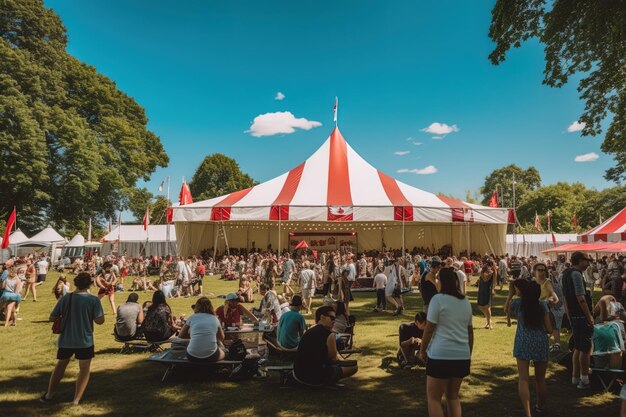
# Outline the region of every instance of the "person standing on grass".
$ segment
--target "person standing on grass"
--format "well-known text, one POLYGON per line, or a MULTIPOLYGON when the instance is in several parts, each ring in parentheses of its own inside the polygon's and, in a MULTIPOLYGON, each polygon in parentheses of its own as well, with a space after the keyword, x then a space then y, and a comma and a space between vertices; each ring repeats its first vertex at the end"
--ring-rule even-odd
POLYGON ((313 295, 315 291, 315 276, 313 271, 310 266, 310 262, 308 260, 304 262, 302 271, 300 273, 300 277, 299 282, 302 294, 303 305, 306 310, 306 315, 311 315, 311 302, 313 295))
POLYGON ((105 263, 103 266, 103 271, 96 277, 95 282, 99 289, 98 292, 98 298, 102 299, 105 295, 108 297, 112 310, 114 317, 116 314, 116 309, 114 297, 115 297, 115 285, 117 282, 117 278, 116 274, 112 270, 112 263, 105 263))
POLYGON ((45 253, 42 253, 40 259, 36 262, 37 276, 37 280, 36 278, 37 284, 35 285, 40 285, 44 283, 49 269, 49 264, 45 253))
POLYGON ((431 260, 430 270, 424 273, 421 278, 420 291, 423 301, 423 306, 424 312, 428 314, 429 304, 431 300, 439 291, 440 283, 438 279, 438 275, 441 269, 442 259, 435 255, 431 260))
POLYGON ((572 268, 563 271, 562 283, 564 296, 565 309, 570 321, 572 331, 574 352, 573 354, 572 383, 580 389, 589 388, 589 371, 592 347, 592 340, 594 328, 590 295, 587 291, 585 282, 582 273, 592 260, 586 257, 585 253, 577 251, 573 253, 571 257, 572 268))
POLYGON ((533 415, 541 415, 545 413, 546 397, 546 382, 545 377, 549 355, 549 335, 553 331, 546 301, 540 300, 541 286, 535 282, 519 279, 513 283, 517 295, 521 297, 512 301, 509 307, 509 314, 516 317, 517 323, 513 354, 517 361, 519 377, 518 384, 518 392, 526 417, 533 415), (537 402, 532 412, 530 407, 529 369, 531 360, 534 364, 537 398, 537 402))
POLYGON ((489 259, 479 274, 478 285, 478 291, 477 304, 479 309, 484 315, 486 319, 485 329, 492 329, 492 321, 491 306, 496 285, 497 273, 493 261, 489 259))
POLYGON ((31 259, 28 259, 26 265, 26 288, 23 300, 26 300, 30 291, 33 295, 33 301, 36 302, 37 300, 36 284, 37 274, 36 268, 31 259))
POLYGON ((427 322, 422 339, 419 356, 422 361, 426 362, 428 412, 430 417, 444 417, 442 398, 445 392, 449 417, 461 417, 462 412, 460 400, 458 394, 464 377, 469 376, 471 357, 473 346, 472 309, 466 296, 459 292, 457 274, 450 268, 442 268, 439 273, 440 293, 433 296, 430 302, 427 317, 427 322))
POLYGON ((73 404, 76 405, 80 402, 89 381, 91 360, 94 356, 93 322, 100 325, 104 323, 105 319, 101 304, 98 298, 88 293, 92 281, 89 273, 82 272, 78 274, 74 280, 76 291, 66 295, 59 300, 52 311, 50 317, 50 321, 54 321, 58 317, 63 315, 64 323, 58 340, 57 363, 52 373, 46 393, 39 399, 43 402, 52 402, 58 386, 65 373, 66 368, 72 356, 79 360, 79 371, 77 379, 73 404))

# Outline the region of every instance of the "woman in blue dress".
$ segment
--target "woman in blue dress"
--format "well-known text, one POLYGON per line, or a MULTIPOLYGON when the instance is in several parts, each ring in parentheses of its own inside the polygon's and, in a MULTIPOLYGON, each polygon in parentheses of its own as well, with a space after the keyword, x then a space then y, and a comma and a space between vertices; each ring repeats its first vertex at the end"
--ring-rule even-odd
POLYGON ((3 281, 1 285, 2 293, 0 297, 0 303, 3 307, 5 316, 5 327, 10 326, 16 326, 16 321, 17 309, 22 300, 21 294, 22 284, 25 280, 26 265, 17 267, 17 276, 14 268, 11 268, 7 279, 3 281))
POLYGON ((509 307, 509 314, 517 319, 517 328, 515 337, 513 354, 517 361, 519 377, 518 384, 518 391, 526 416, 531 417, 529 378, 529 370, 530 362, 534 362, 537 402, 532 415, 544 413, 546 399, 546 384, 545 377, 549 355, 549 336, 552 332, 552 326, 546 301, 540 301, 541 287, 535 282, 519 279, 513 282, 516 293, 520 298, 512 301, 509 307))

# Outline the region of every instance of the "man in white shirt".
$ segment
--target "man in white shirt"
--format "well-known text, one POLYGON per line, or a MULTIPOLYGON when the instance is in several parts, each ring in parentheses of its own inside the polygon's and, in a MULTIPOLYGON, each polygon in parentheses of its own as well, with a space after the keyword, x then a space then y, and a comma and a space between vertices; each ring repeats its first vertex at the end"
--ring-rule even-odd
POLYGON ((354 263, 353 255, 348 255, 347 260, 348 261, 347 268, 349 272, 347 279, 348 281, 352 283, 356 281, 357 271, 356 272, 356 267, 354 263))
POLYGON ((310 269, 310 261, 304 261, 303 269, 300 274, 300 285, 302 293, 303 305, 306 309, 306 314, 309 315, 311 314, 311 301, 313 294, 315 290, 315 276, 313 270, 310 269))
POLYGON ((37 277, 37 285, 42 285, 45 280, 48 272, 49 266, 49 264, 46 258, 46 254, 42 254, 40 258, 36 263, 37 277))
POLYGON ((386 309, 386 305, 385 288, 387 284, 387 276, 381 271, 375 275, 373 285, 376 291, 377 300, 376 305, 374 312, 384 311, 386 309))

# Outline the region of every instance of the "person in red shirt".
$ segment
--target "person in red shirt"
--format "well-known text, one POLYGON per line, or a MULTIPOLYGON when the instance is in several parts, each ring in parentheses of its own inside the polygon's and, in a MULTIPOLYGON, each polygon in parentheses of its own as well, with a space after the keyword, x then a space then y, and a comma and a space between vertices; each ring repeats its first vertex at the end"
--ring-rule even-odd
POLYGON ((193 290, 197 292, 198 295, 202 296, 203 294, 203 279, 206 273, 206 268, 203 260, 200 260, 197 265, 196 268, 196 277, 194 286, 193 290))
POLYGON ((473 271, 473 265, 472 261, 466 258, 467 257, 462 257, 462 259, 464 271, 468 278, 469 279, 471 278, 473 271))
POLYGON ((223 326, 236 326, 240 325, 242 316, 249 318, 253 323, 258 324, 258 320, 252 313, 239 303, 239 297, 234 293, 229 293, 226 297, 225 304, 217 308, 215 312, 223 326))

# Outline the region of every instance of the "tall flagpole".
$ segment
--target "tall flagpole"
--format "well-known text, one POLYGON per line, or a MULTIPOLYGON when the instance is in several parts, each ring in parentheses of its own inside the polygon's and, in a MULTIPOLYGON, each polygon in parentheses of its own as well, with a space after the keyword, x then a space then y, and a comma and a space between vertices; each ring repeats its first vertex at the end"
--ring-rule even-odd
POLYGON ((513 189, 512 187, 513 195, 513 210, 514 216, 513 235, 513 239, 514 255, 518 254, 517 253, 517 236, 516 232, 517 224, 516 203, 516 195, 515 188, 516 184, 514 172, 512 177, 513 189))
MULTIPOLYGON (((170 232, 170 223, 168 220, 167 215, 167 211, 166 213, 166 232, 167 252, 165 255, 169 256, 170 255, 171 255, 170 232)), ((167 184, 167 193, 168 209, 165 210, 169 210, 169 206, 172 204, 170 200, 170 176, 166 176, 167 184)))
POLYGON ((336 95, 336 98, 334 108, 334 119, 335 125, 337 128, 338 122, 338 98, 336 95))

